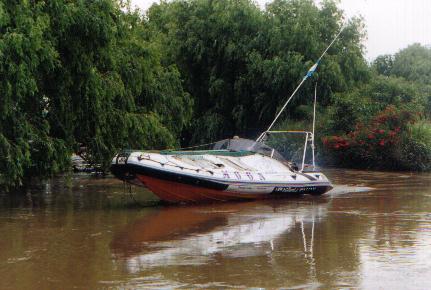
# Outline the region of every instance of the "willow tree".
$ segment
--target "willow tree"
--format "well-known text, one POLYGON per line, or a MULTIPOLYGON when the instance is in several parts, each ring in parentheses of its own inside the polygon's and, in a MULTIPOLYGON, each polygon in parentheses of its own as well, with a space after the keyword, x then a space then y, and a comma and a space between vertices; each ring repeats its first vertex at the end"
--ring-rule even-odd
POLYGON ((82 144, 87 147, 95 162, 108 162, 114 151, 124 147, 147 148, 171 146, 176 144, 178 135, 188 121, 190 113, 189 96, 183 91, 179 74, 175 66, 162 66, 158 48, 145 40, 145 28, 138 13, 128 10, 124 13, 118 3, 111 1, 65 1, 59 0, 48 3, 47 9, 52 16, 52 35, 59 53, 59 64, 49 81, 50 101, 49 118, 52 125, 53 135, 82 144))
MULTIPOLYGON (((178 0, 154 5, 149 9, 147 25, 154 31, 164 36, 168 58, 176 63, 185 79, 186 90, 194 97, 194 117, 189 136, 192 142, 217 139, 237 133, 254 133, 269 123, 289 92, 297 85, 301 78, 342 26, 343 15, 334 1, 323 1, 319 7, 312 0, 277 0, 267 5, 266 10, 261 10, 253 1, 243 0, 204 1, 198 0, 178 0), (255 132, 248 132, 248 129, 256 129, 255 132)), ((320 69, 319 80, 321 96, 326 105, 330 104, 332 93, 346 90, 352 85, 368 80, 368 68, 364 59, 361 41, 364 36, 362 22, 358 19, 353 19, 348 25, 339 41, 330 51, 320 69)), ((301 96, 311 95, 312 86, 305 86, 301 96)), ((294 106, 306 103, 300 96, 294 106)))
POLYGON ((0 116, 0 183, 4 188, 20 186, 33 176, 45 176, 63 170, 68 166, 71 153, 80 146, 87 147, 92 162, 106 167, 115 152, 121 148, 140 147, 150 148, 177 145, 179 134, 190 119, 191 109, 190 96, 183 90, 179 72, 174 64, 162 63, 160 47, 145 40, 146 28, 140 15, 113 0, 83 1, 52 0, 47 2, 21 1, 1 1, 0 6, 0 116))
POLYGON ((43 11, 44 7, 43 3, 3 1, 0 4, 0 143, 0 183, 3 189, 22 185, 31 175, 46 175, 64 168, 67 163, 65 156, 67 149, 66 143, 62 140, 51 136, 49 122, 47 118, 47 97, 41 88, 44 75, 51 73, 58 64, 58 54, 52 43, 46 40, 46 33, 50 30, 49 16, 43 11))

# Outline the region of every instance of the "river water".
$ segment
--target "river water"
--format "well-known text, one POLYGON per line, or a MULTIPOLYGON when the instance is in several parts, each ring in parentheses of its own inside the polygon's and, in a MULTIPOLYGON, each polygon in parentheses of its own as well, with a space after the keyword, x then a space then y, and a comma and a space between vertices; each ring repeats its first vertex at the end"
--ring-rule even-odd
POLYGON ((307 196, 283 200, 218 204, 197 206, 160 206, 148 191, 134 189, 132 194, 125 194, 123 184, 111 178, 94 178, 76 175, 71 178, 58 178, 34 187, 25 195, 0 195, 0 289, 145 289, 181 287, 186 288, 262 287, 267 288, 322 289, 345 288, 376 289, 431 289, 431 174, 390 173, 331 169, 326 172, 336 186, 332 192, 320 197, 307 196))

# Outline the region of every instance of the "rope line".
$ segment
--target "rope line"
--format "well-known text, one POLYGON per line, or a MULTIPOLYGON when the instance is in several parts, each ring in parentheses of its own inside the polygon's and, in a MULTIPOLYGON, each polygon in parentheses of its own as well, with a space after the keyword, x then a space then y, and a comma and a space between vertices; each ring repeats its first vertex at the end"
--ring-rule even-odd
POLYGON ((308 78, 312 76, 315 71, 320 63, 322 59, 330 48, 335 42, 339 37, 342 32, 345 28, 347 26, 342 26, 341 30, 340 30, 318 59, 314 65, 309 69, 307 73, 302 79, 300 83, 293 92, 283 106, 276 116, 275 118, 266 131, 262 132, 259 136, 256 141, 261 142, 266 134, 267 134, 267 131, 270 131, 289 103, 298 91, 303 84, 308 78))
MULTIPOLYGON (((200 169, 189 168, 184 166, 181 166, 169 160, 166 161, 168 162, 163 163, 159 161, 153 159, 152 160, 150 156, 146 156, 142 157, 144 155, 142 154, 138 157, 142 160, 143 159, 151 161, 159 164, 163 166, 170 163, 172 165, 168 165, 170 166, 179 168, 183 170, 185 170, 184 169, 198 172, 202 171, 210 173, 212 175, 214 175, 214 172, 203 167, 200 169)), ((166 156, 165 158, 167 159, 166 156)))
POLYGON ((174 150, 179 150, 190 149, 197 148, 205 146, 213 145, 217 143, 218 141, 214 142, 205 144, 196 145, 187 147, 183 147, 171 149, 171 150, 176 151, 174 150))

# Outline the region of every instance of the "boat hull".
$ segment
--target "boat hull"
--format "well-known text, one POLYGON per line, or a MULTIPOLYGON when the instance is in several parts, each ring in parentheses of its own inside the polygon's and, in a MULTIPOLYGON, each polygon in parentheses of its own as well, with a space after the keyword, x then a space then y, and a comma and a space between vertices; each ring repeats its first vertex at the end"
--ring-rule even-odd
POLYGON ((269 193, 265 192, 253 192, 255 193, 224 190, 220 190, 208 188, 176 182, 164 180, 143 175, 137 175, 137 178, 149 189, 161 199, 167 202, 174 203, 191 203, 214 202, 222 202, 234 200, 252 200, 274 198, 280 198, 302 194, 307 194, 320 195, 333 188, 329 185, 313 186, 290 186, 288 185, 280 187, 275 186, 273 191, 269 193))
POLYGON ((318 182, 311 180, 301 183, 236 182, 224 182, 177 173, 167 171, 133 164, 114 164, 111 168, 112 173, 118 178, 126 181, 134 185, 145 186, 162 200, 169 203, 201 203, 222 202, 234 200, 253 200, 275 198, 282 198, 304 194, 321 195, 333 188, 329 182, 318 182))

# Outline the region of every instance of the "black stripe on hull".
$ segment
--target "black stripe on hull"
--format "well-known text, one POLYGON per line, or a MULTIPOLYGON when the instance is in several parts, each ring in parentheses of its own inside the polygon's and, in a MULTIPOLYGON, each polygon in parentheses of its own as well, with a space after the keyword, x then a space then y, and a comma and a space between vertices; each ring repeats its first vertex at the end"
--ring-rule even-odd
POLYGON ((137 174, 151 177, 163 180, 171 181, 189 185, 191 185, 210 189, 219 190, 226 190, 229 185, 224 183, 217 182, 203 179, 191 176, 178 173, 174 173, 162 170, 131 164, 113 164, 110 169, 113 174, 119 179, 129 181, 135 179, 137 174))

